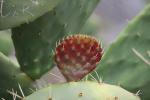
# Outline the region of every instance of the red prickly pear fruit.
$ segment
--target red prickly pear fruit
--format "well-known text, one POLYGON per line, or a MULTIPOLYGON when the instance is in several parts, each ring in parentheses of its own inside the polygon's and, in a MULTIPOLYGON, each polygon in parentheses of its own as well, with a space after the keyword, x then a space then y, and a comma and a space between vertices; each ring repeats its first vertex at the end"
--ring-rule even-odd
POLYGON ((78 34, 76 35, 72 35, 67 37, 60 42, 57 46, 55 50, 55 61, 58 67, 64 76, 67 80, 68 81, 78 81, 82 79, 85 76, 96 68, 96 65, 100 60, 102 56, 102 50, 100 45, 98 41, 93 37, 85 35, 78 34))

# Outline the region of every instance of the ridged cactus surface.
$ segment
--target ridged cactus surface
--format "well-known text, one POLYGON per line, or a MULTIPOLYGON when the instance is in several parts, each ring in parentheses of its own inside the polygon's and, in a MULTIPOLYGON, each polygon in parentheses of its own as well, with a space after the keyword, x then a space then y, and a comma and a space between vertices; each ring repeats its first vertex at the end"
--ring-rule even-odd
POLYGON ((19 25, 24 23, 28 23, 34 20, 47 12, 51 10, 61 2, 64 0, 1 0, 0 3, 1 7, 0 5, 0 30, 3 29, 11 28, 16 26, 20 26, 19 25))
POLYGON ((29 96, 24 98, 23 100, 140 100, 138 96, 127 91, 118 86, 115 86, 102 83, 92 82, 69 82, 71 83, 66 83, 51 85, 47 88, 42 89, 37 91, 29 96))
POLYGON ((150 73, 150 5, 148 5, 140 14, 131 21, 130 20, 129 24, 126 29, 122 32, 121 33, 117 40, 113 43, 105 53, 103 58, 102 58, 101 62, 98 66, 97 71, 103 78, 104 81, 108 83, 115 84, 119 84, 125 88, 131 91, 136 92, 140 90, 141 90, 141 96, 143 100, 150 100, 150 94, 149 96, 150 90, 150 77, 149 79, 150 73))
POLYGON ((56 7, 51 11, 47 13, 33 22, 28 24, 24 24, 19 27, 14 28, 12 31, 13 32, 12 36, 14 43, 16 51, 16 55, 21 66, 22 71, 26 72, 32 79, 36 79, 40 77, 46 72, 50 70, 52 68, 53 64, 52 59, 52 51, 54 48, 56 44, 56 42, 64 36, 73 33, 78 33, 85 22, 92 12, 99 1, 100 0, 94 0, 90 1, 84 0, 65 0, 62 2, 56 7))

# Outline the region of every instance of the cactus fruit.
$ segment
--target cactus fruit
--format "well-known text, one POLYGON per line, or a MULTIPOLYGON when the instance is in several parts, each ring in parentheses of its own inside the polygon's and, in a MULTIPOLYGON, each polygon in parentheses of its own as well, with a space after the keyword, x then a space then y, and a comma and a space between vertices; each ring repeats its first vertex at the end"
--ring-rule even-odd
POLYGON ((0 3, 0 30, 5 29, 11 28, 16 26, 20 26, 19 25, 24 23, 28 23, 32 21, 49 11, 53 10, 53 8, 57 6, 61 1, 62 3, 62 0, 1 0, 0 3))
POLYGON ((150 27, 149 29, 150 23, 150 5, 146 5, 148 6, 136 17, 131 21, 130 20, 129 24, 126 29, 122 32, 118 38, 110 47, 104 54, 103 58, 101 61, 101 65, 100 63, 97 67, 97 72, 100 73, 103 78, 104 82, 111 84, 119 84, 124 87, 124 88, 133 92, 137 92, 137 91, 141 90, 142 92, 141 96, 142 100, 150 100, 150 94, 149 96, 150 90, 150 77, 149 79, 150 73, 150 58, 149 54, 150 46, 150 27))
POLYGON ((75 82, 65 83, 50 85, 49 87, 39 90, 28 96, 22 99, 25 100, 140 100, 140 98, 134 94, 131 93, 125 90, 118 86, 109 85, 104 83, 91 82, 87 81, 88 82, 75 82))
POLYGON ((52 51, 54 49, 56 42, 57 41, 66 35, 74 33, 78 33, 82 27, 89 16, 92 12, 99 1, 100 0, 91 0, 87 2, 87 0, 64 0, 52 10, 34 21, 30 23, 21 25, 21 26, 12 29, 13 34, 12 35, 13 41, 15 46, 16 54, 18 60, 21 66, 21 70, 28 74, 33 80, 34 80, 38 79, 52 68, 53 68, 54 64, 51 60, 53 56, 52 51))
POLYGON ((96 64, 100 61, 102 54, 102 50, 100 45, 98 41, 94 38, 90 36, 78 34, 76 35, 74 35, 68 36, 60 42, 57 46, 55 50, 55 61, 57 65, 61 71, 64 76, 65 76, 68 81, 78 81, 80 80, 86 75, 92 71, 96 68, 96 64))

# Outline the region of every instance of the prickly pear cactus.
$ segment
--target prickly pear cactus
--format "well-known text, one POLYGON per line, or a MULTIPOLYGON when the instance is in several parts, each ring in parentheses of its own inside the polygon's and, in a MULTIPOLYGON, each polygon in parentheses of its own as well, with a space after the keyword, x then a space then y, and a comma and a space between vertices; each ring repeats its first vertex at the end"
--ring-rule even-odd
POLYGON ((74 82, 59 84, 51 85, 46 88, 39 90, 27 97, 23 98, 23 100, 140 100, 140 98, 134 94, 131 93, 125 90, 118 86, 109 85, 104 83, 90 82, 86 81, 88 82, 74 82), (64 93, 65 91, 65 95, 64 93))
POLYGON ((150 94, 149 96, 150 90, 150 77, 149 79, 150 73, 150 27, 149 29, 150 23, 150 5, 148 5, 141 13, 130 22, 126 29, 122 32, 118 38, 110 47, 105 53, 103 58, 101 62, 98 66, 97 71, 102 76, 104 81, 108 83, 115 84, 119 84, 125 88, 133 92, 136 92, 140 90, 142 92, 140 96, 141 96, 143 100, 150 100, 150 94))
POLYGON ((18 68, 12 67, 14 66, 9 60, 3 61, 5 62, 0 63, 0 66, 2 73, 0 73, 0 82, 2 85, 0 86, 0 90, 2 90, 0 93, 0 97, 10 100, 9 96, 7 96, 7 92, 4 90, 12 89, 13 87, 13 90, 18 90, 18 83, 20 83, 22 87, 23 91, 29 90, 30 86, 29 84, 31 84, 37 79, 38 79, 44 74, 50 70, 53 66, 53 57, 52 50, 54 49, 56 42, 57 41, 64 36, 73 33, 78 33, 96 6, 98 4, 99 0, 94 0, 87 2, 87 0, 20 0, 22 1, 14 0, 1 0, 0 3, 0 30, 5 29, 11 28, 12 30, 12 37, 15 48, 16 53, 20 66, 16 67, 18 68), (7 86, 7 84, 10 80, 11 85, 7 86), (28 83, 27 85, 25 84, 28 83))
POLYGON ((149 66, 150 65, 149 58, 150 54, 149 47, 150 39, 149 35, 150 27, 150 5, 137 17, 136 17, 122 33, 116 42, 110 46, 98 68, 97 67, 96 75, 100 74, 106 83, 89 81, 79 81, 84 78, 88 74, 92 76, 96 81, 96 77, 89 73, 95 69, 97 64, 100 60, 102 56, 102 51, 101 46, 96 39, 89 36, 81 35, 75 35, 69 36, 57 44, 55 51, 55 56, 52 52, 54 49, 56 42, 66 35, 75 34, 81 31, 82 27, 94 9, 97 4, 98 4, 99 0, 47 0, 0 0, 0 30, 10 28, 12 29, 12 37, 16 53, 16 56, 20 65, 20 66, 15 64, 7 57, 0 52, 0 97, 2 97, 2 100, 11 100, 7 92, 13 95, 13 100, 17 97, 22 100, 141 100, 137 95, 140 93, 134 94, 141 88, 144 94, 140 95, 143 100, 150 100, 149 92, 150 94, 150 80, 148 76, 150 75, 149 66), (33 82, 47 72, 52 68, 54 59, 58 67, 67 80, 68 81, 77 81, 79 82, 69 82, 57 84, 52 84, 47 87, 40 89, 29 95, 31 92, 29 88, 33 88, 33 82), (108 85, 111 84, 118 84, 124 87, 122 88, 116 85, 108 85), (128 92, 125 89, 132 91, 133 93, 128 92), (12 92, 8 91, 12 88, 12 92))
POLYGON ((52 49, 53 51, 56 44, 56 42, 64 36, 70 34, 74 34, 79 32, 81 28, 84 24, 87 19, 92 12, 99 1, 100 0, 94 0, 90 1, 84 0, 65 0, 62 2, 56 7, 51 11, 47 13, 33 22, 28 24, 21 25, 20 27, 13 28, 12 32, 13 32, 12 36, 15 47, 16 53, 16 55, 21 66, 22 71, 26 72, 33 80, 40 78, 43 74, 50 70, 53 67, 52 56, 53 58, 52 49))

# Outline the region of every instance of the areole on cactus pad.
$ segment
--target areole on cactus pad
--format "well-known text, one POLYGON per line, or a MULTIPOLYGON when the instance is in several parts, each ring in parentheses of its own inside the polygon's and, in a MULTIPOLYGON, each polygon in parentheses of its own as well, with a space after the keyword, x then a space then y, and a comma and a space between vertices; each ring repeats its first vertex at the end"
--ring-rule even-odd
POLYGON ((100 60, 102 56, 102 50, 100 45, 98 41, 93 37, 85 35, 78 34, 76 35, 72 35, 65 38, 56 46, 55 53, 55 62, 56 62, 58 67, 61 71, 64 76, 66 77, 67 81, 78 81, 80 80, 86 75, 92 71, 96 68, 96 65, 100 60))

